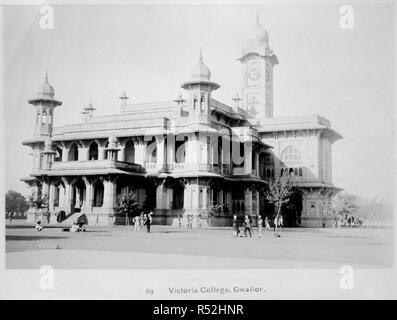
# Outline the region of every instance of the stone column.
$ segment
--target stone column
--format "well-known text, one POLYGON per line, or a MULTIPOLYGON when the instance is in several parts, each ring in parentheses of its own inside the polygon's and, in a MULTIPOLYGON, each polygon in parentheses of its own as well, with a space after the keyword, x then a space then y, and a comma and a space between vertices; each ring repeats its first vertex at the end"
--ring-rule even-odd
POLYGON ((256 215, 258 216, 260 213, 260 207, 259 192, 257 191, 255 192, 256 196, 256 215))
POLYGON ((140 164, 140 165, 144 166, 145 162, 146 150, 146 145, 142 142, 141 141, 139 142, 134 144, 135 148, 135 160, 136 164, 140 164))
POLYGON ((166 159, 167 157, 167 165, 171 166, 174 164, 175 160, 175 136, 170 134, 167 136, 166 150, 167 154, 166 159))
POLYGON ((103 206, 101 207, 108 209, 114 209, 116 205, 116 185, 112 179, 111 179, 104 181, 104 193, 103 206))
POLYGON ((67 179, 63 177, 62 180, 65 186, 65 190, 64 205, 64 209, 68 215, 69 212, 70 214, 72 207, 71 209, 72 192, 72 188, 67 179))
POLYGON ((166 189, 163 184, 159 184, 156 189, 156 208, 159 209, 166 209, 166 198, 167 194, 166 193, 166 189))
POLYGON ((250 141, 244 143, 244 168, 245 174, 251 174, 252 168, 252 142, 250 141))
POLYGON ((78 147, 78 161, 88 161, 89 159, 89 149, 88 145, 81 142, 81 147, 78 147))
POLYGON ((62 150, 62 162, 64 162, 68 161, 68 157, 69 149, 65 147, 63 147, 62 150))
POLYGON ((162 169, 164 168, 166 156, 165 151, 166 153, 165 146, 165 140, 164 136, 156 136, 156 140, 157 156, 156 160, 157 168, 162 169))
POLYGON ((121 144, 118 146, 120 149, 117 155, 117 161, 125 161, 125 145, 121 145, 121 144))
POLYGON ((49 209, 52 213, 54 210, 54 197, 55 189, 55 185, 51 183, 50 185, 49 194, 49 209))
POLYGON ((259 178, 260 174, 259 161, 259 152, 256 152, 255 156, 256 158, 256 176, 258 176, 259 178))
POLYGON ((252 191, 251 189, 247 187, 245 190, 244 195, 244 202, 245 214, 251 215, 252 213, 252 191))
POLYGON ((184 208, 186 212, 191 211, 192 207, 191 202, 191 189, 192 189, 190 184, 186 184, 184 190, 184 208))
POLYGON ((87 178, 88 177, 83 177, 83 180, 85 184, 86 189, 86 193, 85 198, 82 209, 87 210, 90 212, 92 211, 93 199, 93 184, 91 184, 87 178))

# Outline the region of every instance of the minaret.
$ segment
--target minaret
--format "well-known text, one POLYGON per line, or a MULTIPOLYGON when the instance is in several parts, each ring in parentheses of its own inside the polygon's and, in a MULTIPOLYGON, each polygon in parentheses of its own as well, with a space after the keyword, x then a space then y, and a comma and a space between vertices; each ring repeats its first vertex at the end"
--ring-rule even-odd
POLYGON ((49 84, 48 79, 48 72, 46 72, 45 79, 43 83, 39 88, 37 93, 37 97, 27 101, 35 107, 35 119, 34 136, 45 136, 52 137, 53 124, 54 110, 56 106, 62 105, 62 102, 57 100, 54 98, 55 92, 54 88, 49 84))
POLYGON ((212 91, 217 89, 221 86, 216 83, 210 81, 211 73, 208 67, 204 64, 201 49, 198 63, 193 70, 191 74, 190 80, 182 84, 181 87, 189 91, 189 97, 188 101, 189 109, 189 122, 199 123, 203 123, 208 124, 210 121, 211 112, 210 108, 211 96, 212 91))
POLYGON ((278 64, 278 59, 269 46, 269 36, 267 31, 260 25, 259 13, 257 13, 256 20, 247 40, 242 49, 242 56, 238 59, 241 63, 242 67, 242 107, 248 114, 249 120, 254 124, 260 123, 261 119, 273 117, 273 67, 278 64))

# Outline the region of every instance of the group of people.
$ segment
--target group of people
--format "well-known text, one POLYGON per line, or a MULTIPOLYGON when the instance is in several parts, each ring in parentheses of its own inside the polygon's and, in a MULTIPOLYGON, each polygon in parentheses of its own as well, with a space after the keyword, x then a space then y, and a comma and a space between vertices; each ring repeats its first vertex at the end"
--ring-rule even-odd
POLYGON ((143 212, 139 215, 135 216, 132 220, 132 222, 134 226, 134 230, 137 232, 143 230, 146 225, 146 230, 149 234, 150 232, 150 227, 153 221, 152 214, 153 216, 153 212, 152 211, 148 213, 145 213, 143 212))
MULTIPOLYGON (((269 219, 266 215, 265 220, 262 219, 262 216, 259 215, 257 221, 258 233, 257 238, 263 237, 262 236, 264 226, 266 231, 271 229, 269 219)), ((247 233, 251 237, 253 236, 253 232, 252 219, 249 215, 245 215, 244 220, 242 224, 243 232, 244 230, 244 237, 248 237, 247 233)), ((243 235, 240 235, 240 222, 237 215, 233 215, 232 232, 233 237, 243 236, 243 235)), ((276 226, 279 228, 283 227, 283 218, 281 215, 278 217, 276 216, 274 220, 274 230, 276 230, 276 226)))
MULTIPOLYGON (((189 230, 192 230, 193 228, 193 220, 194 216, 191 214, 187 215, 187 217, 186 218, 182 218, 182 217, 179 213, 178 215, 178 227, 179 231, 181 229, 183 225, 186 225, 189 230)), ((201 219, 198 220, 201 222, 201 219)))

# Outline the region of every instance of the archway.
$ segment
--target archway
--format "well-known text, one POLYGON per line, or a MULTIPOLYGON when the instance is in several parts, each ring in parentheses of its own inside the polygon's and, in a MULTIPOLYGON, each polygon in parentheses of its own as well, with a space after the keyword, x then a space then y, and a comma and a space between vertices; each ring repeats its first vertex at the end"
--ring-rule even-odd
POLYGON ((98 179, 93 185, 93 190, 94 194, 93 201, 93 207, 100 207, 103 205, 104 191, 104 186, 102 182, 98 179))
POLYGON ((135 148, 134 143, 131 139, 129 140, 128 140, 125 146, 124 153, 125 151, 124 161, 126 162, 135 163, 135 148))
POLYGON ((89 151, 89 160, 98 160, 98 144, 94 141, 90 144, 89 151))
POLYGON ((73 143, 70 148, 69 150, 68 157, 68 161, 77 161, 78 159, 78 147, 76 143, 73 143))

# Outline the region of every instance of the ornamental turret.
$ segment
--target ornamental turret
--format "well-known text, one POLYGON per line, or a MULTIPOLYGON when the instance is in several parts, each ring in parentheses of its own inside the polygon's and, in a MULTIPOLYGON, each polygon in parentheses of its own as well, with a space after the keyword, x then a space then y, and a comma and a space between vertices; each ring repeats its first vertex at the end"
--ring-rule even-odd
POLYGON ((46 73, 45 79, 43 83, 39 88, 37 93, 37 97, 29 100, 29 104, 32 104, 35 108, 35 119, 34 136, 46 136, 51 137, 53 128, 54 110, 56 106, 62 105, 62 102, 55 99, 55 91, 53 87, 49 84, 48 79, 48 73, 46 73))
POLYGON ((209 68, 205 65, 203 61, 202 53, 200 50, 200 55, 199 60, 197 64, 193 70, 191 74, 190 80, 182 84, 181 87, 189 91, 188 105, 189 119, 189 123, 209 123, 211 114, 210 106, 211 100, 211 95, 212 91, 217 89, 221 86, 219 84, 210 81, 211 75, 209 68))

